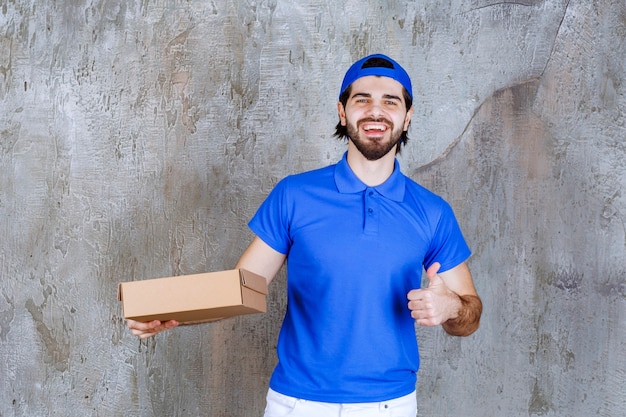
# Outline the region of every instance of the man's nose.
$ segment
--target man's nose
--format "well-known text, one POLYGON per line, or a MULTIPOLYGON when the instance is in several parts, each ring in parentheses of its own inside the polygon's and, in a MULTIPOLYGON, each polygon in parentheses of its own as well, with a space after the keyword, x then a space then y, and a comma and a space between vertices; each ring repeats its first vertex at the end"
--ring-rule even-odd
POLYGON ((372 117, 377 118, 383 115, 383 110, 380 104, 378 103, 372 103, 369 108, 368 110, 368 114, 372 117))

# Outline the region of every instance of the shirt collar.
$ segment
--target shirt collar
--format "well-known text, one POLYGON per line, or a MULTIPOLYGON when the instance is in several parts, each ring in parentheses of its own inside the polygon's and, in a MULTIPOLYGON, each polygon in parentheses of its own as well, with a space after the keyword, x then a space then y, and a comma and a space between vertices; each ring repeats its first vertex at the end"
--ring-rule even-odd
POLYGON ((334 175, 335 181, 337 188, 340 193, 358 193, 363 191, 368 188, 372 188, 385 197, 392 200, 400 202, 404 199, 406 177, 401 173, 399 163, 396 158, 394 162, 394 169, 390 177, 383 183, 374 187, 369 187, 356 176, 347 162, 347 152, 345 152, 341 160, 336 165, 334 175))

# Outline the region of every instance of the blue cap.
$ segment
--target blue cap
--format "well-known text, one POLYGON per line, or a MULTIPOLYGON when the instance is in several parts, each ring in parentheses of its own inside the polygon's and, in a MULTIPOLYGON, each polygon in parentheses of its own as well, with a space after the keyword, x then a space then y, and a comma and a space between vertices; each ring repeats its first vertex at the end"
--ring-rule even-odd
POLYGON ((374 54, 365 57, 356 62, 349 68, 344 77, 339 96, 355 81, 360 78, 366 76, 382 76, 394 79, 400 83, 406 90, 411 98, 413 100, 412 86, 410 78, 407 72, 395 61, 387 56, 380 54, 374 54), (381 67, 369 67, 363 68, 364 63, 373 58, 380 58, 388 61, 392 64, 393 68, 381 67))

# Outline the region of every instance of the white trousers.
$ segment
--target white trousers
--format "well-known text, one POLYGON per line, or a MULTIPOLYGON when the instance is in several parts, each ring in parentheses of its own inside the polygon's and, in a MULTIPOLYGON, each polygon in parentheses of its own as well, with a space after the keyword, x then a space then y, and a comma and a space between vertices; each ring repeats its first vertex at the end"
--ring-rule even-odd
POLYGON ((311 401, 304 400, 284 395, 275 391, 270 388, 267 395, 267 405, 265 411, 264 417, 346 417, 350 416, 367 417, 416 417, 417 413, 417 404, 415 392, 405 396, 387 401, 379 402, 341 404, 311 401))

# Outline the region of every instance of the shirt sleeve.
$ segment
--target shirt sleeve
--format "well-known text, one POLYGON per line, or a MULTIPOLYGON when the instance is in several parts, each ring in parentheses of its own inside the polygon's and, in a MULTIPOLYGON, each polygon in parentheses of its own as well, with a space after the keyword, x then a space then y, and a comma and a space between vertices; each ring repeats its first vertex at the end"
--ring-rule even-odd
POLYGON ((250 228, 258 237, 275 250, 282 254, 287 255, 291 244, 291 239, 289 233, 289 223, 287 199, 288 193, 288 182, 289 176, 279 182, 266 198, 248 224, 250 228))
POLYGON ((440 262, 440 272, 444 272, 457 266, 468 259, 471 254, 471 252, 465 240, 459 225, 452 209, 448 203, 444 202, 441 212, 430 247, 424 259, 424 266, 427 270, 434 262, 440 262))

